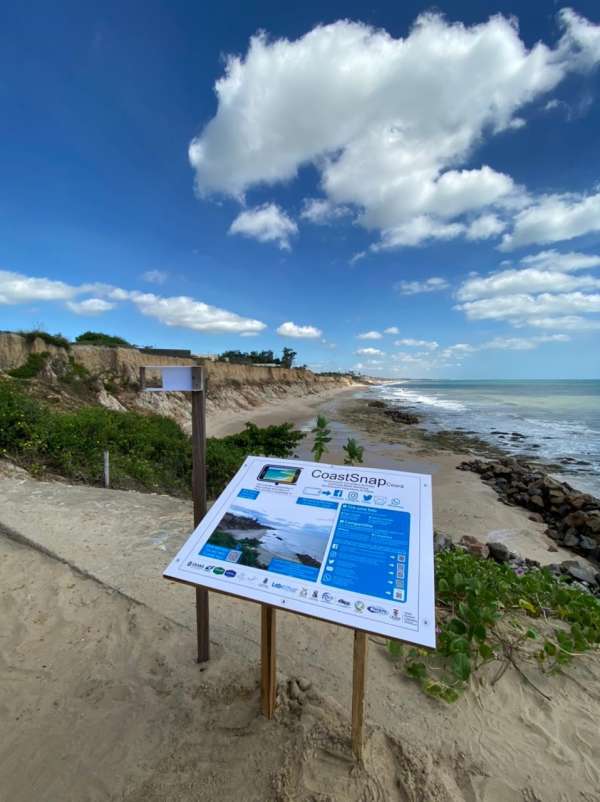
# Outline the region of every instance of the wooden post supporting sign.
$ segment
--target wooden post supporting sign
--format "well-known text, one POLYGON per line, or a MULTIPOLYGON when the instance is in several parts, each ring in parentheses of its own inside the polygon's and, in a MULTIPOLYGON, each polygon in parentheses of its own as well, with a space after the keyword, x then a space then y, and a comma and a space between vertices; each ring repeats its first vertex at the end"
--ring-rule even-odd
POLYGON ((274 712, 276 699, 276 609, 269 605, 261 604, 261 707, 263 715, 268 719, 272 718, 274 712))
MULTIPOLYGON (((206 514, 207 508, 206 473, 206 410, 204 369, 200 366, 182 367, 148 366, 148 369, 168 373, 168 381, 163 382, 163 387, 147 387, 147 367, 140 367, 140 391, 191 391, 192 443, 192 485, 194 524, 195 529, 206 514)), ((196 586, 197 657, 197 663, 208 662, 210 655, 209 614, 209 605, 208 590, 196 586)))
POLYGON ((368 648, 368 636, 366 632, 355 629, 354 635, 353 670, 352 703, 352 750, 355 757, 358 761, 362 761, 363 753, 364 723, 364 704, 366 677, 366 668, 368 648))
MULTIPOLYGON (((194 528, 198 525, 207 512, 206 472, 206 405, 204 383, 204 372, 202 367, 192 367, 192 389, 191 396, 192 418, 192 453, 193 457, 192 478, 192 485, 194 512, 194 528)), ((197 657, 197 663, 208 662, 210 655, 209 618, 209 603, 208 590, 196 586, 197 657)))

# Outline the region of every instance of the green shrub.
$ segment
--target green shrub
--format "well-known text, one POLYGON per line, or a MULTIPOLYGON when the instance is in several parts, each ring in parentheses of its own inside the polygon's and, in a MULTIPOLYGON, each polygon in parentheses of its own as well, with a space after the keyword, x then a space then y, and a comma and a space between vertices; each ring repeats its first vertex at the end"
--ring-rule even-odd
POLYGON ((315 427, 310 431, 314 436, 314 441, 311 451, 316 462, 319 462, 328 449, 327 445, 331 440, 331 432, 326 417, 318 414, 315 427))
POLYGON ((25 395, 10 381, 0 380, 0 456, 36 454, 41 444, 40 435, 46 413, 45 408, 38 402, 25 395))
POLYGON ((207 492, 209 497, 216 497, 223 489, 240 467, 247 456, 256 455, 285 458, 293 455, 294 450, 305 435, 297 430, 289 423, 260 427, 248 422, 242 432, 222 438, 207 438, 207 492))
MULTIPOLYGON (((134 412, 118 412, 98 407, 84 407, 73 412, 56 412, 29 397, 10 381, 0 381, 0 454, 13 456, 28 466, 34 465, 78 481, 99 484, 102 480, 104 450, 110 450, 111 482, 115 487, 138 486, 154 490, 189 495, 191 484, 192 454, 191 439, 183 433, 174 421, 158 415, 144 415, 134 412)), ((232 478, 248 454, 261 454, 276 457, 288 457, 304 435, 289 424, 261 428, 248 423, 243 432, 220 439, 210 437, 207 442, 207 490, 209 498, 217 496, 232 478)))
POLYGON ((93 407, 85 407, 75 412, 51 415, 47 423, 44 445, 44 461, 49 468, 63 475, 83 481, 99 482, 102 478, 103 452, 107 449, 110 453, 112 482, 116 485, 127 485, 129 479, 145 487, 179 493, 188 493, 191 473, 191 442, 174 421, 157 415, 143 415, 133 412, 119 412, 93 407))
POLYGON ((69 386, 74 390, 78 390, 82 388, 89 390, 92 389, 95 383, 95 378, 85 366, 80 363, 76 362, 74 358, 70 356, 68 362, 68 367, 66 371, 60 375, 60 381, 69 386))
POLYGON ((50 356, 49 352, 44 351, 39 353, 30 353, 25 363, 19 367, 9 371, 8 374, 14 378, 23 379, 30 379, 35 377, 40 373, 44 366, 48 357, 50 356))
POLYGON ((436 556, 437 614, 438 635, 436 651, 410 647, 405 657, 403 648, 396 642, 389 642, 390 653, 395 657, 403 657, 406 672, 418 682, 426 693, 448 701, 454 701, 466 686, 471 675, 488 662, 497 661, 499 665, 498 678, 511 664, 534 687, 534 683, 524 673, 520 663, 530 662, 546 672, 555 672, 579 654, 600 646, 600 600, 587 593, 556 578, 547 570, 532 570, 519 577, 508 565, 500 565, 490 560, 481 560, 460 551, 442 552, 436 556))
POLYGON ((46 344, 64 348, 70 350, 71 345, 68 339, 60 334, 56 334, 52 335, 47 332, 37 329, 27 331, 18 331, 17 333, 24 337, 28 343, 32 343, 37 338, 42 339, 46 344))
POLYGON ((245 452, 245 456, 252 454, 284 458, 290 456, 303 438, 305 434, 295 429, 292 423, 286 423, 264 427, 259 427, 252 423, 246 422, 243 432, 225 437, 223 441, 245 452))
POLYGON ((106 334, 101 332, 87 331, 76 337, 76 343, 81 344, 114 347, 118 346, 125 347, 134 347, 127 341, 119 336, 106 334))

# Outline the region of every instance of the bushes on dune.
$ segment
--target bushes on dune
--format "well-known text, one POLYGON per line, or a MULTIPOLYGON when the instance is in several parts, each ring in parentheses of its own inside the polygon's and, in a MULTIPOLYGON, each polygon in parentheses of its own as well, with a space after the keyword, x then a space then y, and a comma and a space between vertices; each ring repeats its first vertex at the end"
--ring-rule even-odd
MULTIPOLYGON (((95 484, 102 481, 104 449, 110 452, 112 486, 125 488, 137 487, 187 496, 190 492, 192 459, 191 441, 172 420, 158 415, 145 415, 134 412, 117 412, 94 406, 86 407, 70 412, 57 412, 28 396, 13 382, 0 380, 0 455, 10 456, 37 472, 49 471, 77 481, 95 484)), ((263 454, 275 457, 288 457, 303 436, 289 424, 261 428, 248 424, 242 433, 219 439, 210 437, 207 442, 207 487, 209 498, 218 495, 249 454, 263 454)))
POLYGON ((76 342, 79 344, 112 347, 134 347, 127 341, 119 336, 106 334, 102 332, 87 331, 76 337, 76 342))
POLYGON ((38 329, 27 331, 18 331, 17 333, 23 337, 29 343, 33 343, 34 340, 38 338, 44 341, 48 345, 64 348, 70 351, 71 344, 67 338, 60 334, 53 334, 38 329))
POLYGON ((35 377, 40 373, 44 366, 49 355, 49 352, 45 351, 44 352, 34 353, 30 353, 25 363, 17 368, 8 371, 9 375, 15 378, 22 379, 30 379, 35 377))

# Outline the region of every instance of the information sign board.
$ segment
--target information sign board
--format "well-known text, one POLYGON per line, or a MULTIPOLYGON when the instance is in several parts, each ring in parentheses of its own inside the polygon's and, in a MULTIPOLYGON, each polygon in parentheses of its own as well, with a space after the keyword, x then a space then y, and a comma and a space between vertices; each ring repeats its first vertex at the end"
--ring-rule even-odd
POLYGON ((299 461, 249 457, 164 572, 165 577, 397 639, 431 647, 435 647, 435 624, 431 476, 421 474, 299 461))

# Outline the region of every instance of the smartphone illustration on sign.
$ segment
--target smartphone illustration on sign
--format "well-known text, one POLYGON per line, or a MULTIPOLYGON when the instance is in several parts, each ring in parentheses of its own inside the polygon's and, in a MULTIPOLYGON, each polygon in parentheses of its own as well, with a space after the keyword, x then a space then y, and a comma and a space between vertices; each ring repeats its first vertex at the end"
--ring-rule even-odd
POLYGON ((296 483, 301 472, 300 468, 272 465, 265 465, 262 469, 258 477, 258 481, 272 482, 278 484, 285 484, 292 485, 296 483))

